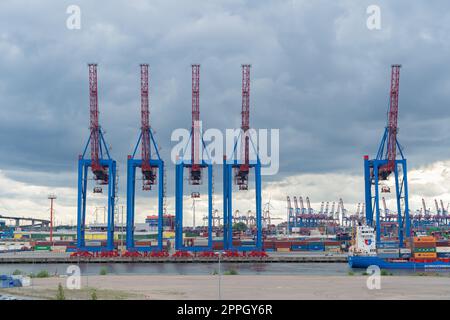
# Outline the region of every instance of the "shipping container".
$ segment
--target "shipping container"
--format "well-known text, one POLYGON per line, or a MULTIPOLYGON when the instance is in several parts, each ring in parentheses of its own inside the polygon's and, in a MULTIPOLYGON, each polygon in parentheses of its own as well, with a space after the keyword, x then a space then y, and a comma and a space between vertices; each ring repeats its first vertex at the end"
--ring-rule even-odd
POLYGON ((427 248, 436 247, 436 243, 434 242, 416 242, 418 243, 414 243, 413 246, 415 248, 427 248))
POLYGON ((50 250, 51 248, 51 246, 46 246, 36 245, 34 248, 34 250, 41 251, 42 249, 42 251, 46 250, 50 250))
POLYGON ((436 241, 435 237, 431 236, 424 236, 420 237, 414 237, 414 243, 423 242, 436 242, 436 241))
POLYGON ((308 245, 292 245, 291 247, 292 251, 307 251, 308 249, 308 245))
POLYGON ((437 256, 437 255, 434 251, 433 253, 431 252, 423 252, 421 253, 414 253, 414 258, 425 259, 429 259, 436 258, 437 256))
POLYGON ((312 244, 308 245, 308 250, 311 251, 324 251, 325 249, 324 245, 323 244, 319 245, 310 245, 312 244))
POLYGON ((278 248, 289 248, 291 247, 291 243, 287 241, 279 241, 275 242, 275 247, 278 248))
POLYGON ((439 253, 450 253, 450 247, 436 247, 436 252, 439 253))
POLYGON ((290 252, 290 248, 277 248, 277 252, 290 252))
POLYGON ((450 252, 438 252, 437 255, 438 258, 450 258, 450 252))
POLYGON ((420 247, 415 247, 414 250, 415 253, 421 253, 436 252, 436 247, 424 247, 426 248, 420 247))
POLYGON ((377 253, 377 255, 379 258, 386 259, 392 259, 399 258, 399 254, 398 252, 396 253, 377 253))
POLYGON ((388 249, 377 249, 377 253, 380 254, 397 254, 398 256, 399 252, 399 249, 394 249, 390 248, 388 249))
POLYGON ((399 247, 399 242, 379 242, 381 243, 377 243, 377 248, 388 249, 400 248, 399 247))

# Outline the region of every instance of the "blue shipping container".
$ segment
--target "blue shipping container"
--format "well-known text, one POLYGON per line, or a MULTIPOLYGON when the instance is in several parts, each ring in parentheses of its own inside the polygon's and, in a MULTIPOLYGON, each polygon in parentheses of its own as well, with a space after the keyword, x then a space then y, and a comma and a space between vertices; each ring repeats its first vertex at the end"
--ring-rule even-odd
POLYGON ((443 253, 437 253, 437 257, 444 258, 450 258, 450 252, 447 252, 443 253))
POLYGON ((306 245, 292 245, 291 248, 291 250, 296 251, 306 251, 308 250, 308 246, 306 245))
POLYGON ((324 251, 325 249, 324 245, 309 245, 308 248, 309 251, 324 251))
POLYGON ((392 253, 378 253, 377 256, 382 259, 392 259, 399 258, 399 254, 397 253, 398 254, 392 253))
POLYGON ((377 248, 389 249, 390 248, 399 248, 399 243, 397 242, 382 242, 377 244, 377 248))

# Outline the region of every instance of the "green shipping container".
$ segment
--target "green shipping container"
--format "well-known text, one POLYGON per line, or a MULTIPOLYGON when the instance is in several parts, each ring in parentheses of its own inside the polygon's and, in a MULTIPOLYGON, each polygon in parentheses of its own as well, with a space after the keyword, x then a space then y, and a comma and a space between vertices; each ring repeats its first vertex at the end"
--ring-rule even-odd
POLYGON ((414 248, 414 252, 421 253, 432 253, 436 252, 436 248, 435 247, 425 248, 416 248, 418 247, 414 248))
POLYGON ((34 249, 37 250, 49 250, 52 248, 49 246, 35 246, 34 249))

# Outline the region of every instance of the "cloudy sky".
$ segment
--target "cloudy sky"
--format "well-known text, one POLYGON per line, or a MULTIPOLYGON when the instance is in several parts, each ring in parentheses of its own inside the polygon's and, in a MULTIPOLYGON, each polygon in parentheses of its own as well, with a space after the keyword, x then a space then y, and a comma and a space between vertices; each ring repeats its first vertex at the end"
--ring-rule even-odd
MULTIPOLYGON (((401 63, 399 138, 409 162, 412 207, 417 208, 422 197, 426 198, 431 208, 434 197, 450 202, 449 172, 450 156, 450 133, 448 129, 450 93, 450 3, 446 1, 377 1, 323 1, 319 0, 255 1, 234 0, 220 1, 117 1, 99 4, 92 1, 48 1, 2 0, 0 8, 0 212, 9 214, 44 217, 48 215, 47 193, 57 193, 57 221, 76 221, 77 159, 89 135, 88 62, 98 62, 100 121, 120 170, 120 205, 124 205, 126 157, 136 143, 139 127, 139 63, 150 63, 151 121, 167 165, 167 208, 173 213, 173 164, 169 163, 172 130, 190 126, 191 63, 201 63, 201 117, 205 128, 232 128, 240 126, 241 63, 251 63, 251 126, 255 128, 280 128, 280 169, 277 175, 264 178, 264 202, 271 200, 276 215, 285 216, 285 195, 310 196, 316 207, 322 201, 337 201, 341 196, 351 209, 363 199, 362 158, 365 153, 374 156, 386 122, 391 63, 401 63), (381 10, 381 30, 369 30, 366 23, 369 16, 366 11, 369 5, 378 5, 381 10), (66 28, 69 5, 77 5, 81 10, 81 28, 73 30, 66 28)), ((221 185, 221 172, 218 168, 214 183, 221 185)), ((220 194, 216 194, 215 202, 220 210, 220 194)), ((240 210, 247 209, 244 201, 240 210)), ((146 215, 151 209, 142 209, 146 215)))

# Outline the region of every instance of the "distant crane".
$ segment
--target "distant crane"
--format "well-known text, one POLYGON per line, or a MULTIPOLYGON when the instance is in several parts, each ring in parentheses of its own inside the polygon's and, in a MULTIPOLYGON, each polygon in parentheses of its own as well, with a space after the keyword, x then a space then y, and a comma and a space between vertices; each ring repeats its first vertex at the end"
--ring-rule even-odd
MULTIPOLYGON (((405 236, 411 236, 408 196, 407 172, 406 161, 399 143, 397 139, 398 127, 398 101, 399 95, 400 65, 395 64, 391 66, 391 79, 388 121, 375 159, 369 160, 368 155, 364 156, 365 195, 366 211, 366 224, 376 227, 376 239, 378 244, 381 239, 381 227, 379 197, 379 189, 380 181, 387 180, 390 175, 394 172, 395 182, 395 192, 397 207, 397 228, 400 247, 405 246, 403 241, 405 236), (400 159, 397 159, 397 150, 400 154, 400 159)), ((384 186, 380 192, 385 192, 390 191, 384 186)))
POLYGON ((292 227, 293 221, 294 209, 292 206, 291 200, 289 196, 288 195, 286 199, 287 201, 287 232, 289 232, 292 227))
POLYGON ((440 214, 440 210, 439 205, 437 199, 434 199, 436 211, 436 215, 439 216, 440 214))

